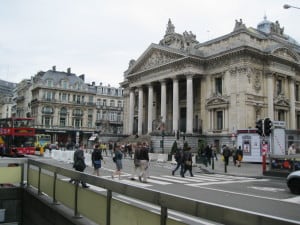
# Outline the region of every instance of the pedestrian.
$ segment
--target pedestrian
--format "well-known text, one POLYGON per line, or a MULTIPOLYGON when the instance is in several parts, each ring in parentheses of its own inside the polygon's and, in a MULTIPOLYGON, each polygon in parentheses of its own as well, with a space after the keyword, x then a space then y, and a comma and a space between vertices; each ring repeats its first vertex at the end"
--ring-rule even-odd
POLYGON ((113 160, 116 165, 116 169, 112 174, 112 179, 114 179, 114 175, 118 175, 119 181, 121 178, 122 164, 122 160, 123 156, 122 152, 120 148, 116 147, 116 151, 115 149, 114 154, 113 160))
POLYGON ((206 161, 207 161, 210 166, 211 164, 211 160, 213 156, 212 154, 212 150, 211 145, 207 145, 204 151, 205 153, 206 161))
POLYGON ((110 156, 112 156, 113 150, 113 146, 112 142, 109 142, 108 147, 110 156))
POLYGON ((181 174, 182 176, 184 167, 183 162, 183 150, 179 147, 176 151, 175 156, 175 160, 177 164, 174 170, 172 170, 172 175, 174 176, 176 171, 180 168, 180 176, 181 174))
POLYGON ((137 172, 138 169, 140 169, 140 154, 141 148, 142 146, 140 142, 138 142, 136 147, 134 151, 134 157, 133 162, 134 162, 132 175, 131 176, 131 180, 135 180, 135 176, 137 172))
POLYGON ((192 153, 190 151, 191 148, 189 146, 183 153, 183 154, 184 170, 182 174, 180 175, 183 177, 185 177, 185 174, 188 169, 189 172, 191 177, 193 177, 194 176, 192 172, 192 153))
POLYGON ((141 171, 139 175, 139 181, 142 182, 147 183, 147 179, 148 175, 147 172, 149 164, 149 158, 148 149, 145 143, 144 143, 140 151, 140 169, 141 171))
MULTIPOLYGON (((84 154, 83 147, 78 147, 78 143, 76 146, 76 149, 74 153, 73 158, 74 164, 73 162, 73 167, 76 171, 83 172, 85 172, 84 171, 86 167, 84 154)), ((81 181, 82 186, 83 188, 87 188, 89 187, 85 182, 81 181)), ((75 181, 74 179, 70 179, 69 183, 78 182, 80 181, 75 181)))
POLYGON ((231 153, 233 160, 234 166, 238 165, 237 164, 237 150, 235 145, 234 145, 231 153))
POLYGON ((215 144, 212 146, 212 151, 213 157, 214 157, 216 161, 218 161, 217 152, 217 148, 215 144))
POLYGON ((94 168, 93 176, 94 175, 96 174, 98 177, 99 175, 99 170, 101 167, 101 160, 103 160, 103 157, 98 145, 95 145, 95 148, 94 148, 91 156, 92 164, 94 168))
POLYGON ((292 143, 288 149, 288 155, 292 155, 296 154, 296 150, 294 144, 293 145, 292 143))
POLYGON ((239 168, 241 166, 241 162, 243 158, 243 152, 241 148, 241 147, 240 145, 236 152, 236 162, 239 168))
POLYGON ((228 166, 230 154, 230 150, 228 146, 226 145, 224 145, 223 152, 224 161, 226 166, 228 166))

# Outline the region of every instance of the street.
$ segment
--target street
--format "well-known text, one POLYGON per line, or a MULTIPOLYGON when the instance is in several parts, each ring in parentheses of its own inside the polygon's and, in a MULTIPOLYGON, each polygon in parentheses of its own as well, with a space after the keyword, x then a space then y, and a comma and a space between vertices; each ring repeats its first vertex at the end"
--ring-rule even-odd
MULTIPOLYGON (((168 162, 165 163, 151 162, 149 173, 148 183, 142 183, 138 181, 137 176, 135 181, 130 180, 131 174, 133 167, 133 160, 126 157, 123 161, 123 173, 120 181, 118 178, 114 178, 115 181, 141 187, 199 200, 234 208, 268 215, 270 216, 284 218, 290 220, 300 221, 299 209, 300 201, 300 196, 291 194, 286 185, 285 179, 272 177, 250 177, 246 174, 242 175, 233 175, 221 173, 207 173, 198 167, 193 168, 194 177, 190 177, 188 172, 184 178, 180 177, 178 170, 173 177, 171 171, 175 166, 168 162)), ((114 170, 115 166, 110 157, 104 157, 104 162, 100 171, 100 176, 111 180, 111 174, 114 170)), ((39 158, 42 160, 49 160, 54 164, 72 169, 72 164, 51 159, 52 158, 39 158)), ((144 204, 133 199, 129 199, 124 196, 117 195, 117 197, 131 204, 144 204)), ((93 168, 89 166, 84 172, 92 174, 93 168)), ((189 221, 189 224, 199 224, 199 220, 194 219, 194 222, 189 221)), ((96 191, 106 191, 92 186, 91 189, 95 188, 96 191)), ((244 163, 244 168, 248 165, 244 163)), ((145 207, 151 207, 146 204, 145 207)))

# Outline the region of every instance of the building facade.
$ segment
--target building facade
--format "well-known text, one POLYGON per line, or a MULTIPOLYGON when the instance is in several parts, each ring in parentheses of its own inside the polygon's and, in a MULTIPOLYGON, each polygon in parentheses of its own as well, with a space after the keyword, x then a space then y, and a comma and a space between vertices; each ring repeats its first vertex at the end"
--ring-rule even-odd
POLYGON ((108 136, 121 135, 123 132, 123 88, 118 88, 110 87, 110 85, 105 86, 100 83, 100 85, 90 84, 85 83, 83 75, 78 76, 69 70, 65 72, 56 71, 55 65, 52 70, 37 73, 31 80, 24 80, 18 84, 15 93, 16 107, 16 116, 21 117, 31 117, 35 118, 35 125, 38 133, 43 133, 50 134, 52 138, 52 142, 57 142, 63 144, 67 144, 71 146, 78 142, 87 144, 90 137, 95 133, 99 133, 103 136, 108 136))
POLYGON ((256 28, 246 27, 242 20, 236 21, 232 32, 228 34, 204 43, 199 43, 192 32, 176 33, 175 28, 170 19, 167 25, 166 33, 159 44, 151 44, 137 60, 131 60, 128 68, 124 73, 124 80, 122 84, 124 91, 124 132, 129 135, 136 134, 151 134, 162 131, 171 134, 178 132, 193 136, 199 134, 217 139, 223 136, 229 137, 239 129, 246 129, 255 128, 255 124, 258 119, 268 117, 272 120, 286 121, 287 129, 300 129, 300 45, 285 33, 277 20, 274 24, 265 18, 256 28))
POLYGON ((11 117, 13 108, 13 96, 14 94, 13 90, 15 89, 16 85, 15 83, 9 82, 2 80, 0 80, 0 118, 4 118, 11 117))

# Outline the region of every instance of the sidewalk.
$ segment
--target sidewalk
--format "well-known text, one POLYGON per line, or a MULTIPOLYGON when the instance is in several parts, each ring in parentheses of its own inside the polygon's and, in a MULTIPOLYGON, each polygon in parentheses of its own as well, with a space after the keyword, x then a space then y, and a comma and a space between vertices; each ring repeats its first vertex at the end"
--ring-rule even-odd
POLYGON ((225 172, 225 165, 224 160, 223 162, 220 156, 217 161, 214 158, 214 169, 212 169, 212 165, 211 165, 207 167, 203 164, 197 164, 198 169, 194 168, 194 172, 199 173, 211 173, 226 174, 230 175, 239 176, 257 177, 259 178, 264 177, 262 169, 262 164, 260 163, 243 162, 241 163, 241 167, 234 166, 232 159, 230 157, 229 164, 227 167, 227 172, 225 172))

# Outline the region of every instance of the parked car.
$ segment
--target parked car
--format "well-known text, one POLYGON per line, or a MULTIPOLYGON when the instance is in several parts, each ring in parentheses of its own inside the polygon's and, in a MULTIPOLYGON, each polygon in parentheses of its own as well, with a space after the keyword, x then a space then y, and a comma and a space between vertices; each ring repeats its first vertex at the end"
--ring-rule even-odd
POLYGON ((287 185, 292 193, 295 194, 300 194, 300 170, 296 170, 298 171, 295 171, 289 174, 287 178, 287 185))

